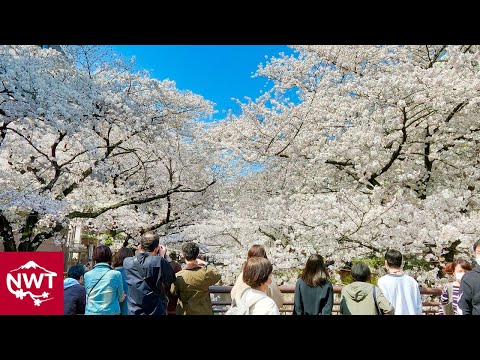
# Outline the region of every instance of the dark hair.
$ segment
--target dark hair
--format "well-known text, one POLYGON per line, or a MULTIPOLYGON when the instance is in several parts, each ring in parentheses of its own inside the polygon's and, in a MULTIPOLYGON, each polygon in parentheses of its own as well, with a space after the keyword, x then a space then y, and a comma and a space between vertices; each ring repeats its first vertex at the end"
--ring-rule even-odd
POLYGON ((385 260, 387 261, 387 265, 390 267, 395 268, 400 268, 402 264, 402 255, 398 250, 390 249, 386 251, 385 256, 385 260))
POLYGON ((246 262, 243 269, 243 281, 248 285, 253 288, 257 288, 267 281, 269 277, 273 270, 273 267, 271 263, 268 259, 261 257, 250 257, 246 262))
POLYGON ((469 271, 473 268, 471 263, 465 259, 463 258, 457 258, 459 259, 454 259, 454 261, 447 263, 443 269, 442 268, 442 272, 449 275, 453 275, 456 267, 458 265, 460 265, 464 270, 469 271))
POLYGON ((371 274, 371 273, 370 269, 366 263, 362 262, 357 262, 352 265, 351 270, 351 275, 353 280, 356 281, 365 282, 369 281, 371 274))
POLYGON ((133 250, 127 247, 122 247, 114 254, 112 264, 113 267, 122 267, 123 265, 123 261, 125 258, 134 256, 134 254, 133 250))
POLYGON ((152 231, 148 231, 142 235, 141 242, 141 246, 143 251, 152 252, 159 246, 159 235, 152 231))
POLYGON ((247 259, 251 258, 252 257, 261 257, 267 259, 265 248, 261 245, 255 244, 253 245, 252 245, 248 251, 247 255, 247 259))
POLYGON ((329 274, 324 262, 323 256, 316 254, 312 254, 308 259, 306 263, 305 267, 302 273, 301 277, 306 284, 310 286, 315 287, 320 285, 324 283, 329 278, 329 274))
POLYGON ((199 254, 199 245, 193 242, 188 242, 182 246, 182 253, 183 253, 186 260, 189 261, 197 259, 197 258, 199 254))
POLYGON ((108 246, 104 245, 97 245, 93 251, 93 260, 97 263, 104 262, 110 264, 111 264, 112 258, 112 252, 111 250, 108 246))
POLYGON ((479 247, 480 245, 480 240, 477 240, 473 245, 473 251, 475 252, 477 247, 479 247))
POLYGON ((68 278, 72 278, 78 280, 79 280, 81 276, 83 276, 85 272, 85 268, 84 265, 80 264, 76 265, 72 265, 69 269, 67 275, 68 278))

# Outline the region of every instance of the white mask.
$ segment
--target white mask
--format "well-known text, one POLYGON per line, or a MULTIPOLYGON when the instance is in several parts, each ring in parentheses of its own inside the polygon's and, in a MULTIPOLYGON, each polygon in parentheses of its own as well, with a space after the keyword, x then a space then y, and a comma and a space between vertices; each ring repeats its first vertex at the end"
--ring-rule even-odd
POLYGON ((461 281, 462 278, 464 274, 463 272, 455 272, 455 277, 457 281, 461 281))

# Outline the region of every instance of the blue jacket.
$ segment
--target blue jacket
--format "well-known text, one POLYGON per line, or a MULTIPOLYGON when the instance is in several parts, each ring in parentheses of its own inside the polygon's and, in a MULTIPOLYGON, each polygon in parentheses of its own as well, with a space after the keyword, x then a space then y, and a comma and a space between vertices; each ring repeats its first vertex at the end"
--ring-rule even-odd
POLYGON ((124 293, 121 273, 106 263, 98 263, 89 271, 84 275, 87 298, 85 314, 88 315, 120 315, 120 299, 124 293))
MULTIPOLYGON (((124 292, 128 295, 128 285, 126 281, 126 277, 125 270, 123 267, 119 267, 114 269, 120 272, 122 276, 122 280, 124 292)), ((121 315, 128 315, 128 302, 126 298, 125 299, 121 304, 120 302, 121 315)))

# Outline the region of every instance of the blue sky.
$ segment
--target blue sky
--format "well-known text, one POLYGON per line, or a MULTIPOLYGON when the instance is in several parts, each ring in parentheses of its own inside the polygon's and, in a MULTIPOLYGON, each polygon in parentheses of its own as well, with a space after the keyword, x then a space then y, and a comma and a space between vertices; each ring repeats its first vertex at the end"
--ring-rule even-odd
POLYGON ((217 104, 215 108, 219 112, 214 115, 214 119, 222 119, 230 108, 234 113, 238 113, 238 107, 231 98, 237 98, 244 102, 244 96, 254 99, 261 95, 261 91, 268 88, 267 79, 250 77, 257 69, 258 64, 267 62, 266 56, 271 57, 283 52, 290 55, 294 51, 287 46, 277 45, 117 45, 111 47, 117 52, 129 58, 135 56, 137 70, 144 69, 149 71, 151 76, 160 80, 167 79, 175 81, 178 89, 183 90, 189 90, 217 104))

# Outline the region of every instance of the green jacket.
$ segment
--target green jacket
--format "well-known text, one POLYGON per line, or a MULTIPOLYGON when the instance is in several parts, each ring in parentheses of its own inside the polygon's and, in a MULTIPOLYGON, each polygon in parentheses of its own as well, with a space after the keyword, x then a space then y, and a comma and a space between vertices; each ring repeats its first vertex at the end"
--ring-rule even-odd
POLYGON ((211 264, 206 267, 195 266, 190 268, 188 267, 176 273, 176 280, 171 286, 171 293, 178 296, 178 300, 176 310, 176 315, 213 315, 212 304, 209 290, 209 286, 213 285, 221 279, 221 275, 217 271, 211 264))
POLYGON ((385 297, 379 287, 378 287, 366 282, 355 282, 343 287, 341 293, 340 314, 347 315, 378 315, 377 310, 375 306, 373 294, 373 289, 375 286, 376 294, 376 300, 379 310, 385 315, 394 315, 394 308, 385 297))

